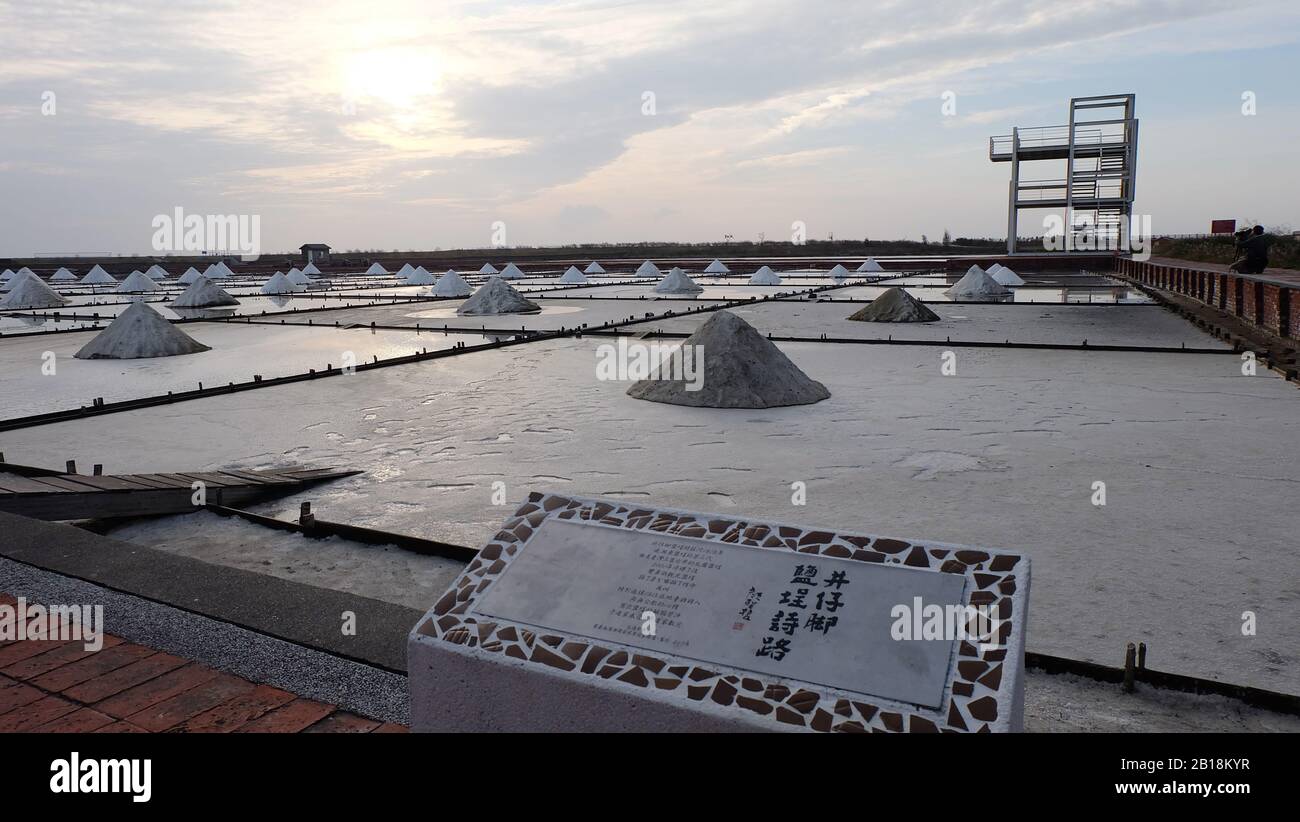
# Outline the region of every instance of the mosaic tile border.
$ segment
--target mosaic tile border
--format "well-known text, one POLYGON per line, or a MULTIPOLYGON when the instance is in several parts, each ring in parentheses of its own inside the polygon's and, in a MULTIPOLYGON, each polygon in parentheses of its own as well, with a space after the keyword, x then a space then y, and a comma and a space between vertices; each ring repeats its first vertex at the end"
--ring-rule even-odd
POLYGON ((1023 658, 1007 659, 1007 643, 1025 613, 1029 560, 1021 555, 978 548, 807 529, 779 523, 751 521, 681 511, 644 508, 622 502, 533 492, 416 627, 414 634, 552 668, 578 679, 603 679, 616 687, 647 689, 701 703, 714 710, 747 712, 746 719, 822 732, 988 732, 1007 722, 1014 696, 1011 685, 1021 674, 1023 658), (544 633, 504 621, 483 621, 468 612, 545 519, 553 517, 775 550, 782 550, 871 563, 892 564, 967 576, 965 604, 995 607, 1001 620, 1002 648, 986 649, 961 641, 941 706, 936 710, 836 691, 817 685, 776 682, 758 673, 733 674, 710 670, 697 662, 583 637, 544 633))

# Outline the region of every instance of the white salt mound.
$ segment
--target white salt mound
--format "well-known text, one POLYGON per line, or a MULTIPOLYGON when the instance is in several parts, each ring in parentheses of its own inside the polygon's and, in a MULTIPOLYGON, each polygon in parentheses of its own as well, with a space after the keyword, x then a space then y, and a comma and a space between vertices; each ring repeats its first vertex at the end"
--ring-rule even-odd
POLYGON ((25 309, 58 308, 68 303, 67 299, 58 294, 36 275, 29 275, 16 276, 10 280, 8 293, 0 303, 0 309, 25 309))
POLYGON ((1012 292, 998 283, 978 266, 972 266, 962 278, 945 292, 947 296, 957 299, 975 300, 1006 296, 1012 292))
POLYGON ((166 270, 158 265, 156 264, 149 267, 145 273, 150 279, 157 281, 167 280, 169 275, 166 270))
POLYGON ((433 285, 435 282, 435 277, 422 266, 417 266, 405 279, 406 284, 411 285, 433 285))
POLYGON ((0 281, 4 281, 7 282, 15 276, 15 272, 10 269, 6 268, 0 275, 0 281))
POLYGON ((635 276, 640 277, 658 277, 662 276, 662 272, 655 264, 646 259, 635 271, 635 276))
POLYGON ((81 281, 84 284, 96 285, 117 283, 117 280, 104 269, 100 265, 96 264, 81 281))
POLYGON ((695 293, 702 292, 703 288, 697 284, 679 267, 675 267, 652 289, 657 293, 673 294, 678 293, 695 293))
POLYGON ((189 267, 181 276, 178 281, 183 284, 191 284, 203 276, 198 270, 193 267, 189 267))
POLYGON ((892 287, 885 291, 868 305, 848 317, 849 320, 873 322, 929 322, 940 321, 940 317, 901 287, 892 287))
POLYGON ((308 276, 310 272, 305 269, 301 271, 293 267, 286 276, 289 282, 297 286, 307 286, 313 282, 312 278, 308 276))
POLYGON ((396 275, 399 280, 404 280, 410 276, 415 270, 409 263, 405 263, 399 270, 396 275))
POLYGON ((156 283, 142 272, 135 270, 114 289, 114 293, 141 293, 155 290, 157 287, 156 283))
POLYGON ((502 279, 522 279, 525 275, 512 261, 503 268, 499 275, 502 279))
POLYGON ((857 269, 858 272, 881 272, 885 270, 875 261, 874 257, 870 257, 860 265, 857 269))
POLYGON ((768 266, 764 265, 755 272, 749 280, 749 284, 754 285, 779 285, 782 281, 780 277, 768 266))
POLYGON ((76 275, 70 270, 65 267, 61 267, 52 275, 51 280, 60 282, 73 281, 77 279, 76 275))
POLYGON ((1001 285, 1006 286, 1019 286, 1024 285, 1026 281, 1023 279, 1011 269, 999 264, 996 271, 990 270, 990 273, 995 281, 1001 285))
POLYGON ((200 275, 179 297, 170 304, 175 308, 200 308, 222 306, 238 305, 239 301, 222 289, 212 281, 200 275))
POLYGON ((585 268, 585 274, 603 274, 607 272, 598 262, 594 261, 585 268))
POLYGON ((302 286, 294 284, 285 274, 277 272, 265 282, 259 292, 266 295, 295 293, 302 290, 302 286))
POLYGON ((365 273, 369 276, 385 276, 389 273, 382 265, 376 262, 369 267, 365 273))
POLYGON ((709 274, 724 274, 729 273, 729 268, 722 263, 719 259, 715 259, 704 269, 704 273, 709 274))
POLYGON ((429 293, 434 296, 453 297, 462 297, 467 296, 472 292, 469 285, 455 270, 449 270, 441 276, 429 293))
POLYGON ((77 352, 74 356, 80 359, 131 359, 172 356, 202 352, 211 348, 196 341, 162 317, 145 303, 137 302, 127 308, 111 324, 77 352))
POLYGON ((581 284, 589 282, 584 273, 575 266, 570 266, 559 280, 560 283, 567 284, 581 284))
POLYGON ((309 276, 318 276, 322 273, 313 263, 309 262, 302 270, 302 274, 309 276))
POLYGON ((517 313, 533 313, 540 312, 540 306, 528 300, 511 286, 499 277, 493 276, 456 310, 458 315, 493 315, 517 313))
POLYGON ((699 346, 701 363, 696 360, 699 370, 696 374, 664 373, 663 369, 671 367, 671 360, 649 378, 636 383, 626 392, 632 397, 656 402, 697 407, 726 408, 766 408, 816 403, 829 397, 830 393, 823 384, 808 377, 773 344, 740 317, 728 311, 720 310, 683 342, 683 346, 699 346), (683 375, 699 380, 699 390, 687 390, 694 382, 683 375))
POLYGON ((28 267, 24 266, 19 269, 15 274, 22 275, 29 275, 36 276, 34 271, 28 267))
POLYGON ((483 265, 479 270, 480 274, 490 275, 499 273, 497 268, 489 262, 483 265))
POLYGON ((829 271, 829 276, 834 279, 847 279, 850 273, 846 267, 841 264, 838 264, 829 271))

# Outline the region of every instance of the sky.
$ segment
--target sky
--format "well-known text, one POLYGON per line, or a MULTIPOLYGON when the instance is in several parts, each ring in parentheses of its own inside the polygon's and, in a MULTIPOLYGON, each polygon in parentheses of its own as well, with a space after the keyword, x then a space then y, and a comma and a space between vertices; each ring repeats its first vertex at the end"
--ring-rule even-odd
POLYGON ((256 216, 266 253, 321 241, 339 249, 398 250, 635 241, 789 240, 796 221, 815 239, 1005 236, 1008 166, 988 160, 988 138, 1021 127, 1062 124, 1070 96, 1136 92, 1140 134, 1136 207, 1157 234, 1205 232, 1214 217, 1300 228, 1300 48, 1300 5, 1294 2, 949 0, 554 2, 313 2, 0 0, 0 256, 150 253, 159 214, 256 216))

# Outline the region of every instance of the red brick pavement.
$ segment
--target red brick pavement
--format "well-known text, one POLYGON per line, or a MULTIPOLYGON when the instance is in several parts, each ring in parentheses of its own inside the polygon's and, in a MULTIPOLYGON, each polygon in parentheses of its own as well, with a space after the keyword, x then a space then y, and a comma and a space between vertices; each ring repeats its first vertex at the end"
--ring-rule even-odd
MULTIPOLYGON (((0 640, 0 732, 80 732, 113 733, 167 732, 319 732, 374 733, 405 732, 404 726, 374 720, 270 686, 256 683, 159 651, 105 634, 103 646, 98 652, 86 652, 80 640, 58 641, 0 640)), ((16 605, 15 597, 0 592, 0 603, 16 605)))

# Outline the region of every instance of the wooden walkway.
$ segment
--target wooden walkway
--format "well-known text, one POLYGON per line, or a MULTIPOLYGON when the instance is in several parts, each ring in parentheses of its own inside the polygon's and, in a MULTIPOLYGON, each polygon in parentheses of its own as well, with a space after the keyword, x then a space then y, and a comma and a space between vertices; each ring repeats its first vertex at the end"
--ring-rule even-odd
POLYGON ((163 515, 193 512, 202 506, 194 503, 195 490, 203 489, 205 501, 225 505, 242 505, 293 494, 313 484, 362 473, 356 470, 324 469, 287 469, 272 471, 223 470, 214 472, 157 473, 117 475, 66 473, 0 462, 0 511, 51 521, 163 515))

